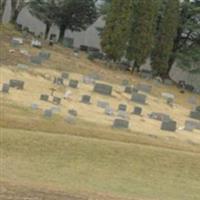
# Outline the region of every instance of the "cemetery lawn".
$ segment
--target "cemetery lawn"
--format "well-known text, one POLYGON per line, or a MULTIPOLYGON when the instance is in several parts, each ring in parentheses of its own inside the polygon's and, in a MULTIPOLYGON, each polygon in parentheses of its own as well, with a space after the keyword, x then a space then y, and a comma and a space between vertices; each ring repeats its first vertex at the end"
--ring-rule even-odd
POLYGON ((76 194, 93 199, 114 199, 114 197, 124 199, 141 199, 150 200, 154 199, 165 200, 200 200, 200 154, 197 152, 189 152, 178 150, 174 150, 162 147, 154 147, 149 145, 145 145, 115 141, 105 140, 95 138, 75 136, 66 134, 60 134, 36 131, 30 131, 15 129, 1 128, 1 144, 0 148, 1 156, 1 182, 3 186, 7 182, 32 188, 45 188, 62 191, 71 194, 76 194))

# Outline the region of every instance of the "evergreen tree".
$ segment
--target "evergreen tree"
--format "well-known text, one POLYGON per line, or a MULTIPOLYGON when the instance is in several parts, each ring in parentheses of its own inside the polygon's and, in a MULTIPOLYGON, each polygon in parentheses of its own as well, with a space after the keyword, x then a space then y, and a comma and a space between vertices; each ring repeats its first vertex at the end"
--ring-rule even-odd
POLYGON ((134 68, 136 68, 139 72, 139 69, 140 65, 144 63, 146 59, 150 56, 154 43, 155 26, 159 4, 160 0, 133 0, 132 3, 133 3, 133 7, 131 15, 131 29, 129 37, 129 43, 127 53, 127 57, 130 61, 134 61, 134 68))
POLYGON ((174 43, 174 40, 177 34, 177 30, 179 22, 179 8, 180 8, 179 4, 179 0, 164 0, 163 4, 165 4, 163 15, 160 21, 156 43, 154 51, 152 57, 152 66, 156 73, 162 77, 167 77, 169 72, 168 66, 168 62, 171 55, 174 43))
POLYGON ((101 44, 103 50, 109 57, 115 61, 120 60, 123 56, 124 55, 127 44, 127 43, 129 32, 130 17, 131 1, 129 0, 123 1, 125 0, 112 0, 110 11, 107 16, 106 19, 106 24, 101 36, 102 37, 101 44))

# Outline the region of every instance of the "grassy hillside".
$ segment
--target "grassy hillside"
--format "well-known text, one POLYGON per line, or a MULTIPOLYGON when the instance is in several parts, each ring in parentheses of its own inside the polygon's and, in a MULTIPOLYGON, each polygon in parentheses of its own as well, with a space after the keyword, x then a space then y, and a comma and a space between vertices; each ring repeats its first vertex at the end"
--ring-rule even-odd
MULTIPOLYGON (((157 85, 152 81, 141 80, 138 76, 110 68, 100 61, 92 62, 87 59, 87 55, 81 53, 79 57, 75 56, 72 50, 57 45, 50 47, 44 42, 43 49, 51 53, 51 58, 41 65, 34 65, 30 63, 30 58, 21 54, 19 49, 25 49, 32 55, 36 55, 40 50, 30 47, 30 36, 25 39, 25 44, 11 53, 10 39, 14 36, 22 35, 15 31, 12 26, 0 26, 0 37, 4 39, 0 41, 1 50, 0 57, 0 84, 13 79, 20 79, 25 81, 25 87, 23 91, 11 89, 9 94, 0 94, 0 185, 0 199, 6 200, 10 199, 49 200, 200 200, 200 134, 197 130, 191 133, 181 130, 192 106, 188 104, 188 98, 193 95, 190 93, 180 94, 179 90, 174 86, 157 85), (114 118, 105 115, 102 109, 97 108, 96 104, 98 100, 106 99, 116 110, 119 103, 127 103, 129 113, 137 104, 130 101, 130 97, 122 92, 124 88, 120 85, 123 79, 127 79, 133 84, 143 82, 153 84, 153 92, 148 97, 148 105, 143 106, 144 112, 143 117, 129 116, 131 124, 129 130, 115 130, 111 127, 114 118), (54 76, 58 76, 63 71, 70 71, 70 78, 80 80, 79 90, 70 89, 72 93, 71 101, 62 99, 60 107, 61 111, 50 119, 46 119, 42 115, 44 109, 55 106, 49 102, 43 102, 39 100, 40 94, 45 93, 50 93, 50 88, 55 87, 52 83, 54 76), (112 85, 114 89, 112 97, 105 97, 92 92, 92 87, 82 83, 82 76, 91 73, 97 73, 103 81, 112 85), (178 123, 179 130, 175 133, 171 133, 160 130, 160 122, 148 119, 147 114, 151 112, 164 112, 170 114, 178 123), (173 93, 176 97, 176 103, 174 108, 169 107, 160 96, 162 91, 173 93), (67 124, 64 119, 68 110, 72 108, 78 110, 78 117, 75 124, 67 124), (80 96, 89 93, 92 97, 92 105, 85 105, 80 103, 80 96), (28 69, 22 70, 17 67, 18 63, 30 65, 28 69), (40 106, 38 110, 31 110, 31 103, 36 103, 40 106)), ((56 86, 56 96, 62 97, 68 87, 56 86)), ((200 99, 197 97, 200 104, 200 99)))

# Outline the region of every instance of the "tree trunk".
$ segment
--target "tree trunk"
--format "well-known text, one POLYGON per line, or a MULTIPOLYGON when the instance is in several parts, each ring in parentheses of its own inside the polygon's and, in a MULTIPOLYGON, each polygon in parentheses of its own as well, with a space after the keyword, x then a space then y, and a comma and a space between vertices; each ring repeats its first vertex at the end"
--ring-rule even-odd
POLYGON ((139 71, 140 67, 137 62, 138 61, 134 61, 134 64, 132 68, 132 73, 134 73, 134 71, 139 72, 140 70, 139 71))
POLYGON ((11 22, 13 24, 15 24, 19 13, 19 10, 18 9, 14 9, 16 10, 12 11, 12 15, 11 22))
POLYGON ((6 1, 4 0, 2 0, 0 4, 0 22, 2 22, 2 20, 3 16, 6 3, 6 1))
POLYGON ((61 27, 60 25, 60 33, 59 38, 59 42, 62 43, 65 35, 66 26, 62 25, 61 27))
POLYGON ((51 25, 48 23, 46 23, 45 37, 46 41, 48 38, 48 37, 51 25))

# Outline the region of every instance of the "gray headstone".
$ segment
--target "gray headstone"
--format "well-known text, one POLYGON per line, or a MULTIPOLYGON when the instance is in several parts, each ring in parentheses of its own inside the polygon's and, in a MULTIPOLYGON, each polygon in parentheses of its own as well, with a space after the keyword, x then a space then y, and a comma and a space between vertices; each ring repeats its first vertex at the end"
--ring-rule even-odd
POLYGON ((124 92, 128 94, 132 94, 133 90, 133 87, 129 86, 126 86, 124 92))
POLYGON ((51 109, 46 109, 45 111, 44 109, 43 115, 44 117, 51 118, 53 114, 51 109))
POLYGON ((121 119, 115 119, 113 124, 113 128, 124 129, 128 129, 129 127, 129 121, 121 119))
POLYGON ((190 116, 191 118, 195 119, 200 120, 200 112, 198 111, 191 111, 190 116))
POLYGON ((101 93, 99 94, 106 95, 112 95, 112 86, 105 84, 100 83, 96 83, 94 88, 94 92, 101 93))
POLYGON ((146 95, 138 93, 133 93, 132 96, 131 100, 137 103, 142 104, 146 104, 146 99, 147 99, 146 95))
POLYGON ((70 80, 69 83, 69 87, 73 88, 77 88, 78 86, 78 80, 70 80))
POLYGON ((197 106, 195 110, 198 112, 200 112, 200 106, 197 106))
POLYGON ((196 129, 200 130, 200 122, 193 121, 189 120, 187 120, 186 122, 185 120, 185 125, 184 130, 189 131, 194 131, 192 130, 196 129))
POLYGON ((163 121, 161 126, 161 130, 169 131, 174 132, 176 131, 177 125, 176 121, 171 121, 173 120, 169 121, 163 121))
POLYGON ((37 110, 39 106, 37 105, 39 104, 35 104, 35 103, 31 105, 32 110, 37 110))
POLYGON ((31 63, 35 64, 39 64, 37 65, 42 64, 42 60, 43 61, 41 57, 39 56, 34 56, 32 57, 31 58, 31 63))
POLYGON ((5 93, 9 93, 9 91, 10 85, 6 83, 4 83, 2 87, 2 92, 5 93))
POLYGON ((21 90, 25 89, 24 88, 24 81, 11 79, 9 82, 10 87, 15 88, 21 90))
POLYGON ((129 85, 129 81, 127 80, 123 80, 122 83, 123 86, 128 86, 129 85))
POLYGON ((137 90, 147 93, 150 93, 152 89, 152 86, 151 85, 143 84, 138 84, 136 87, 137 90))
POLYGON ((48 101, 49 97, 49 95, 43 94, 41 94, 40 99, 40 100, 44 101, 48 101))
POLYGON ((169 115, 168 115, 164 113, 153 112, 147 116, 149 116, 149 118, 156 120, 165 122, 163 121, 172 121, 169 115))
POLYGON ((61 77, 55 77, 53 83, 57 85, 64 85, 64 79, 61 77))
POLYGON ((69 77, 69 73, 65 72, 62 72, 61 77, 64 79, 68 79, 69 77))
POLYGON ((118 109, 120 111, 126 111, 127 109, 127 105, 123 104, 119 104, 118 109))
POLYGON ((83 95, 81 101, 83 103, 88 104, 92 103, 89 101, 91 100, 91 96, 87 95, 83 95))
POLYGON ((41 51, 40 53, 39 51, 39 57, 43 60, 48 60, 49 59, 51 54, 50 53, 45 51, 41 51))
POLYGON ((108 107, 109 107, 109 103, 104 101, 98 101, 97 104, 97 106, 104 109, 108 107))
POLYGON ((70 109, 69 111, 68 109, 68 114, 73 116, 76 117, 77 117, 78 114, 76 110, 72 109, 70 109))
POLYGON ((140 107, 135 107, 133 113, 131 114, 137 115, 141 115, 142 113, 142 108, 140 107))
POLYGON ((57 105, 60 105, 61 103, 61 98, 59 97, 55 97, 54 95, 53 99, 53 103, 57 105))

